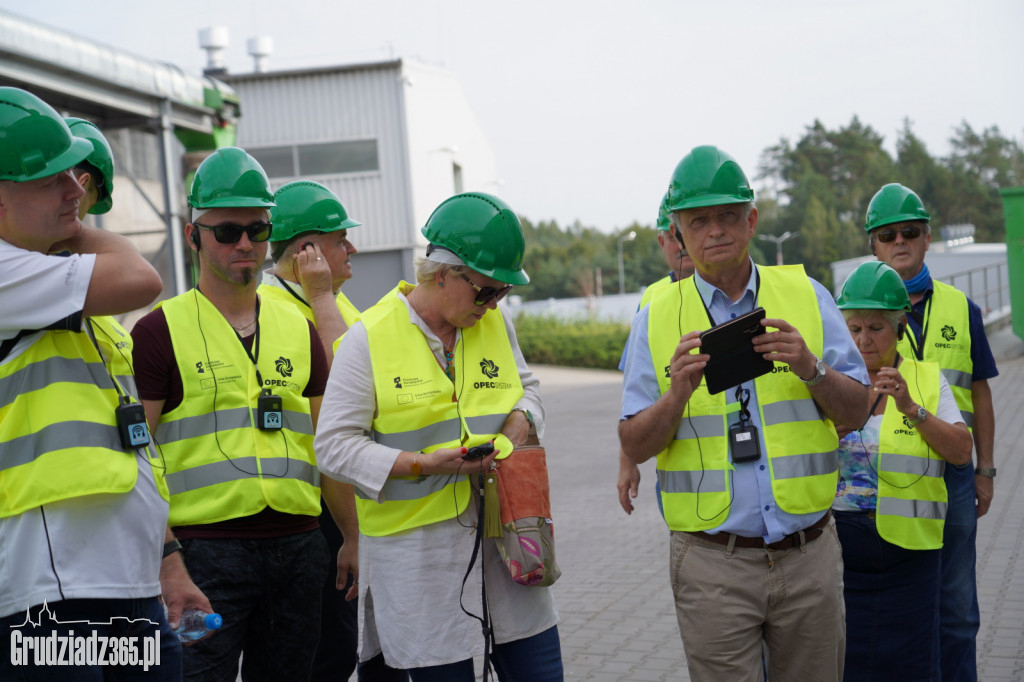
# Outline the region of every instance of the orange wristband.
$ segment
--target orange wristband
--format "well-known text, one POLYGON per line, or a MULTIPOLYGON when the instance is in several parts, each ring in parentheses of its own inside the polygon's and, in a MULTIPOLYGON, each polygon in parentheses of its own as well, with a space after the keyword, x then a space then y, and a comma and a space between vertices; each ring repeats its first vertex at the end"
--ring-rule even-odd
POLYGON ((417 461, 420 454, 424 453, 418 452, 414 454, 413 460, 410 466, 410 472, 412 476, 418 476, 422 475, 422 467, 417 461))

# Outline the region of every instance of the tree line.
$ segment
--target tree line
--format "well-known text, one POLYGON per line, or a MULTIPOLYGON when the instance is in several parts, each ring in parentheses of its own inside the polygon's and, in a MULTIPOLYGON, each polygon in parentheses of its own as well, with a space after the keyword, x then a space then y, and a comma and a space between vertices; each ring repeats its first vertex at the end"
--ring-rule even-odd
MULTIPOLYGON (((932 156, 907 120, 897 135, 895 158, 883 147, 884 137, 854 116, 849 124, 831 130, 816 119, 795 143, 785 137, 763 151, 757 169, 745 168, 757 191, 760 234, 774 235, 797 231, 800 236, 784 243, 783 252, 786 263, 802 263, 810 275, 831 288, 831 262, 869 253, 864 227, 864 213, 873 194, 885 183, 899 182, 917 191, 932 216, 932 229, 959 223, 973 223, 977 242, 1004 242, 1005 232, 999 188, 1024 186, 1024 151, 1019 140, 1003 135, 996 125, 979 131, 964 121, 953 129, 948 157, 932 156)), ((610 234, 577 223, 563 228, 553 221, 532 222, 523 219, 527 248, 524 264, 532 282, 516 291, 526 300, 609 294, 619 292, 618 251, 620 238, 636 230, 636 239, 622 242, 625 291, 634 292, 667 274, 654 224, 635 223, 610 234)), ((767 264, 775 262, 775 246, 767 241, 751 241, 751 254, 756 263, 767 264)))

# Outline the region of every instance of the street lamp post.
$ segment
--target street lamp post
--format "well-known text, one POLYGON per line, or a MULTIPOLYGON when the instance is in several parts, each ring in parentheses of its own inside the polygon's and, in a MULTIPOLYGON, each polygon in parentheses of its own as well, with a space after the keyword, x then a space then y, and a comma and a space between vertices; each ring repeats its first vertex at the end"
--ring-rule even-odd
POLYGON ((619 281, 619 294, 622 295, 625 293, 624 270, 623 247, 623 241, 633 241, 637 234, 635 230, 631 230, 630 232, 621 236, 618 240, 618 259, 619 281))
POLYGON ((757 238, 761 240, 774 242, 776 246, 776 265, 783 265, 782 246, 783 243, 788 240, 799 236, 799 232, 787 231, 780 235, 757 234, 757 238))

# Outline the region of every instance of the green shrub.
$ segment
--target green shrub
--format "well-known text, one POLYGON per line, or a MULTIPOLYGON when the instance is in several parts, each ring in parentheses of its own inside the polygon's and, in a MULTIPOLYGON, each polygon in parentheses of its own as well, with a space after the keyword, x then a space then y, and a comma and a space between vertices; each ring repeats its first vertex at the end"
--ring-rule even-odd
POLYGON ((628 323, 591 320, 574 320, 568 321, 546 316, 519 315, 514 322, 520 347, 527 362, 599 369, 617 369, 623 348, 629 333, 628 323))

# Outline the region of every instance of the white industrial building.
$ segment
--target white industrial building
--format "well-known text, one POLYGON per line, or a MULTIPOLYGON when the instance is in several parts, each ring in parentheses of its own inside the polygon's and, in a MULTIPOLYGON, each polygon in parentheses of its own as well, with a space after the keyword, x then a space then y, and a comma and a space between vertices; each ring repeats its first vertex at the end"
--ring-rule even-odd
POLYGON ((443 69, 402 59, 365 64, 265 72, 267 39, 249 40, 250 52, 257 58, 255 74, 229 74, 218 67, 219 47, 226 38, 225 28, 203 30, 203 46, 210 52, 211 67, 206 74, 187 74, 175 66, 118 50, 86 37, 55 29, 0 10, 0 84, 24 88, 40 96, 62 113, 95 121, 112 145, 116 164, 114 206, 109 214, 87 217, 87 222, 128 235, 163 274, 165 298, 190 287, 188 252, 181 239, 187 212, 183 175, 197 166, 200 154, 187 157, 179 138, 217 137, 237 122, 237 142, 262 162, 275 188, 298 178, 321 182, 339 195, 351 216, 364 224, 349 235, 359 250, 353 261, 355 276, 344 290, 360 309, 370 305, 402 279, 411 280, 413 254, 426 243, 419 232, 433 209, 451 194, 471 190, 499 193, 494 155, 455 76, 443 69))
POLYGON ((353 259, 354 277, 343 289, 358 307, 365 308, 385 293, 400 279, 413 280, 412 261, 415 251, 425 244, 420 230, 435 207, 448 196, 463 191, 496 192, 499 183, 493 153, 456 78, 447 70, 402 59, 374 63, 246 74, 217 74, 239 94, 243 114, 238 127, 238 144, 256 157, 266 170, 275 188, 297 179, 311 179, 326 185, 340 197, 350 216, 364 224, 349 233, 359 252, 353 259))

